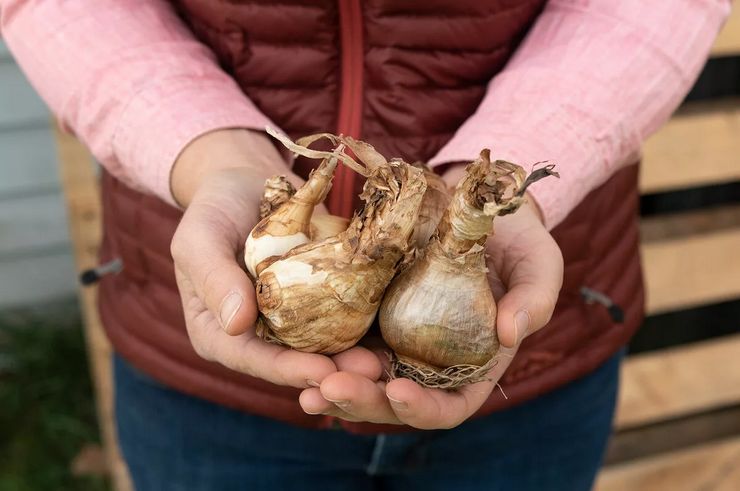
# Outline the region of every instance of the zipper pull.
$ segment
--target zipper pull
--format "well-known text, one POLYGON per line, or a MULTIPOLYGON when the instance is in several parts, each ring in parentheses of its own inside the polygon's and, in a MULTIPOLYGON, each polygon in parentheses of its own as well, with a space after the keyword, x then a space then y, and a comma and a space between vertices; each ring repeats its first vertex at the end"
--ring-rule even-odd
POLYGON ((108 262, 97 266, 97 267, 85 270, 80 274, 79 279, 80 283, 84 286, 89 286, 99 281, 102 277, 106 275, 119 273, 123 268, 123 263, 120 258, 116 258, 108 262))
POLYGON ((587 304, 598 303, 606 307, 611 319, 616 323, 624 323, 624 310, 618 305, 608 296, 600 292, 584 286, 585 287, 581 287, 580 292, 587 304))

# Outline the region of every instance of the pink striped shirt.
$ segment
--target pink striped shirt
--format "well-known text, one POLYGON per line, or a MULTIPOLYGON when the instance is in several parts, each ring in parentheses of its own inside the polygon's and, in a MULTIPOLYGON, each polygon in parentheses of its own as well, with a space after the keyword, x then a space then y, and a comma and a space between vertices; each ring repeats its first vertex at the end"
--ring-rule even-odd
MULTIPOLYGON (((557 225, 580 200, 619 168, 635 160, 642 141, 664 123, 682 100, 701 70, 713 41, 730 11, 730 0, 551 0, 506 68, 490 82, 487 94, 478 109, 430 163, 472 160, 483 147, 492 147, 494 156, 525 164, 545 159, 557 162, 561 180, 544 180, 532 186, 532 193, 543 211, 548 228, 557 225)), ((170 169, 181 150, 197 136, 216 129, 239 127, 260 129, 270 122, 215 63, 213 54, 193 37, 166 1, 106 0, 79 2, 59 0, 0 0, 0 29, 25 74, 61 121, 75 132, 111 172, 135 188, 151 192, 173 203, 169 185, 170 169)))

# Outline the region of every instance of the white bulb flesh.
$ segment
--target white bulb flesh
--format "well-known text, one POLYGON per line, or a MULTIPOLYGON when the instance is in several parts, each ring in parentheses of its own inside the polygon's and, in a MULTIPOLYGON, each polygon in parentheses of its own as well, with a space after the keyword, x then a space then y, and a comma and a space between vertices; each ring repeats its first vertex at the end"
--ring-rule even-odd
POLYGON ((252 277, 257 278, 256 267, 263 261, 272 256, 281 256, 295 247, 309 242, 309 236, 299 231, 298 233, 286 236, 274 236, 266 235, 256 238, 250 233, 245 243, 245 250, 244 254, 245 264, 252 277))
POLYGON ((296 285, 302 285, 306 286, 315 285, 322 285, 328 278, 329 272, 325 270, 320 270, 316 271, 312 265, 303 262, 299 260, 285 259, 274 262, 262 272, 264 273, 270 272, 274 274, 281 288, 287 288, 296 285))

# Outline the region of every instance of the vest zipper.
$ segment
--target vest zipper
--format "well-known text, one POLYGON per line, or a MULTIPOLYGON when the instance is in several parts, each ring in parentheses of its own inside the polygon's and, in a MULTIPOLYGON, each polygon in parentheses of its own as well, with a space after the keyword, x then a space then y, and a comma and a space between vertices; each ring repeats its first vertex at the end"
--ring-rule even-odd
MULTIPOLYGON (((340 91, 337 128, 337 133, 358 138, 361 132, 363 80, 364 47, 362 13, 360 0, 339 0, 339 8, 341 55, 340 91)), ((354 206, 354 188, 355 176, 353 171, 345 166, 339 165, 336 170, 333 184, 333 188, 328 197, 328 208, 331 213, 345 217, 351 217, 354 206)), ((325 423, 325 428, 340 429, 344 427, 339 420, 331 416, 326 416, 325 423)))
MULTIPOLYGON (((337 133, 358 138, 361 132, 362 110, 364 49, 362 12, 360 0, 339 0, 339 9, 341 52, 341 79, 339 103, 337 133)), ((340 165, 336 171, 332 192, 329 197, 328 205, 331 212, 344 217, 351 217, 354 206, 354 189, 355 175, 351 169, 340 165)))
POLYGON ((613 322, 621 324, 624 320, 625 315, 622 307, 615 303, 610 297, 603 293, 585 286, 582 286, 580 290, 581 295, 587 304, 598 303, 606 308, 613 322))

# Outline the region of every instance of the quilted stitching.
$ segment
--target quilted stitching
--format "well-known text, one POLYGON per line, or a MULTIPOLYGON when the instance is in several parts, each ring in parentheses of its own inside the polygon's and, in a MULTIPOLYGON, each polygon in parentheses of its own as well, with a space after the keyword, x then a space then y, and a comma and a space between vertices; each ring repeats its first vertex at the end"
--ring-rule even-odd
MULTIPOLYGON (((434 155, 478 105, 489 79, 501 68, 545 0, 517 1, 370 0, 363 2, 366 25, 365 93, 362 134, 386 154, 417 160, 434 155), (444 28, 465 32, 465 37, 446 44, 438 34, 444 28)), ((168 246, 181 212, 156 199, 131 190, 108 175, 104 176, 105 257, 123 256, 125 269, 117 278, 105 278, 101 287, 101 310, 112 342, 131 362, 170 386, 233 407, 310 426, 319 422, 301 413, 293 393, 200 360, 189 345, 176 292, 168 246)), ((564 288, 551 325, 528 339, 503 381, 510 401, 492 397, 483 411, 523 401, 591 370, 625 340, 639 324, 642 313, 642 289, 636 249, 636 170, 626 168, 592 194, 553 232, 563 250, 566 264, 564 288), (577 290, 585 283, 625 302, 626 323, 615 327, 601 305, 584 305, 577 290)), ((233 74, 243 89, 266 114, 293 136, 335 129, 339 81, 338 20, 335 1, 299 2, 244 1, 178 0, 173 2, 198 36, 215 50, 224 68, 233 74), (297 49, 303 50, 302 56, 289 56, 297 49)), ((379 431, 371 426, 354 426, 357 431, 379 431)))

